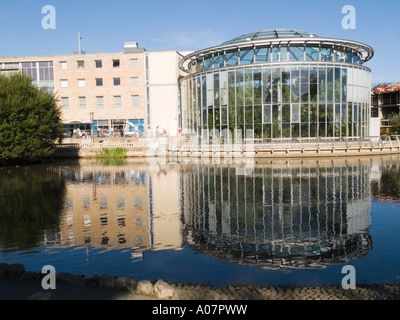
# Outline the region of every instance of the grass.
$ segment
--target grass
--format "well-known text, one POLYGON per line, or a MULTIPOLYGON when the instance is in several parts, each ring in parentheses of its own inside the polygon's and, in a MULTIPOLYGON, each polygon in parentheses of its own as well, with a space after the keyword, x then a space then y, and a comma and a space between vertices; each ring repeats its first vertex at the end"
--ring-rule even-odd
POLYGON ((106 159, 119 158, 127 158, 127 149, 123 148, 104 148, 98 153, 96 153, 96 158, 106 159))

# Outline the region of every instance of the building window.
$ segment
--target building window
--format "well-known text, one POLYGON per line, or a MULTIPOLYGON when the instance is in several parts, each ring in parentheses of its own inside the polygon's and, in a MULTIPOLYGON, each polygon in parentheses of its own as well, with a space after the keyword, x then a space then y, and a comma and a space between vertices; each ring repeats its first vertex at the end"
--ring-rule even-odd
POLYGON ((86 97, 79 97, 79 107, 82 108, 86 108, 86 97))
POLYGON ((98 68, 102 68, 102 60, 95 60, 95 67, 98 68))
POLYGON ((114 86, 118 86, 122 83, 121 82, 120 78, 114 78, 113 81, 114 86))
POLYGON ((84 69, 85 67, 85 62, 83 61, 77 61, 77 65, 78 69, 84 69))
POLYGON ((24 74, 31 77, 32 81, 35 82, 36 82, 38 78, 37 75, 37 69, 36 62, 25 62, 27 63, 22 63, 22 69, 24 74))
POLYGON ((18 62, 16 63, 12 62, 10 63, 4 63, 4 68, 7 69, 19 69, 20 67, 19 63, 18 62))
POLYGON ((113 59, 113 66, 114 68, 119 67, 120 67, 120 60, 118 59, 113 59))
POLYGON ((131 59, 130 62, 130 67, 138 67, 138 59, 131 59))
POLYGON ((61 81, 61 87, 63 88, 67 88, 68 86, 68 80, 64 79, 62 80, 61 81))
POLYGON ((104 97, 102 96, 97 96, 96 99, 96 106, 100 108, 104 107, 104 97))
POLYGON ((138 95, 134 95, 133 97, 132 95, 132 106, 139 106, 140 104, 140 100, 138 95))
POLYGON ((103 86, 103 79, 101 78, 96 78, 96 86, 103 86))
POLYGON ((61 61, 60 64, 60 69, 62 70, 66 70, 67 68, 67 62, 65 61, 61 61))
POLYGON ((121 96, 114 96, 114 106, 117 107, 121 107, 122 103, 121 100, 121 96))
POLYGON ((78 87, 85 87, 86 86, 86 82, 85 79, 78 79, 78 87))
POLYGON ((39 80, 42 81, 54 81, 54 77, 53 62, 51 61, 47 62, 39 62, 39 80))
POLYGON ((69 106, 69 98, 67 97, 63 97, 62 96, 61 101, 62 108, 68 108, 69 106))
POLYGON ((135 85, 134 86, 139 84, 139 78, 137 77, 132 77, 131 80, 131 85, 135 85))

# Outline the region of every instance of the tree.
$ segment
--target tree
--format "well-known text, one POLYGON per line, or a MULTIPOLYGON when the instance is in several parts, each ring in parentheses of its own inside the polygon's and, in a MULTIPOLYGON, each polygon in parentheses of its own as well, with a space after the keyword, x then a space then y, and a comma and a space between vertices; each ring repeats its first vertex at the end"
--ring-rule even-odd
POLYGON ((393 134, 399 134, 400 132, 400 114, 392 114, 389 119, 390 120, 391 128, 390 132, 393 134))
POLYGON ((61 122, 61 112, 58 106, 56 96, 46 89, 35 86, 29 77, 19 73, 15 73, 7 76, 0 74, 0 163, 21 162, 32 162, 50 156, 54 151, 54 142, 58 140, 61 141, 63 134, 63 126, 61 122))

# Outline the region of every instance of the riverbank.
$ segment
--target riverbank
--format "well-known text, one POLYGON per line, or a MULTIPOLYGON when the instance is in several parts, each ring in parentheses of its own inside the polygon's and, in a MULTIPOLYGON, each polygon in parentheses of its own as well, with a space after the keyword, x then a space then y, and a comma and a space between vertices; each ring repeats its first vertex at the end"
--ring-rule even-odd
POLYGON ((56 145, 55 158, 95 158, 105 150, 110 150, 123 149, 127 158, 167 158, 177 161, 183 161, 201 159, 221 159, 240 163, 244 158, 257 160, 265 158, 272 158, 276 159, 283 158, 294 158, 355 157, 396 154, 400 154, 400 140, 370 141, 346 141, 286 142, 227 144, 198 144, 197 140, 190 137, 159 137, 151 138, 112 139, 91 141, 87 139, 66 139, 62 145, 56 145))
POLYGON ((96 276, 89 278, 77 275, 61 273, 56 278, 56 290, 43 290, 41 282, 44 275, 26 271, 23 265, 16 265, 0 264, 0 300, 182 300, 282 300, 396 300, 400 300, 400 284, 360 284, 354 289, 345 290, 341 286, 335 285, 307 286, 278 285, 260 286, 254 285, 232 284, 228 285, 224 288, 216 288, 209 285, 190 283, 168 283, 161 280, 155 281, 143 280, 137 281, 131 277, 113 277, 108 275, 96 276))

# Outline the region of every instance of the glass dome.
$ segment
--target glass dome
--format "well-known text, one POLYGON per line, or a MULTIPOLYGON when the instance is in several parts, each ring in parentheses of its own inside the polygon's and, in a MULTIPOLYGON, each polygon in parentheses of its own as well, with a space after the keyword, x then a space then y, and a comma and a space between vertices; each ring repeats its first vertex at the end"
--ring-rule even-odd
POLYGON ((313 37, 320 37, 320 36, 304 31, 300 31, 288 29, 274 29, 270 30, 267 30, 254 32, 242 35, 234 38, 221 44, 222 45, 242 42, 251 41, 262 40, 282 38, 290 38, 313 37))

